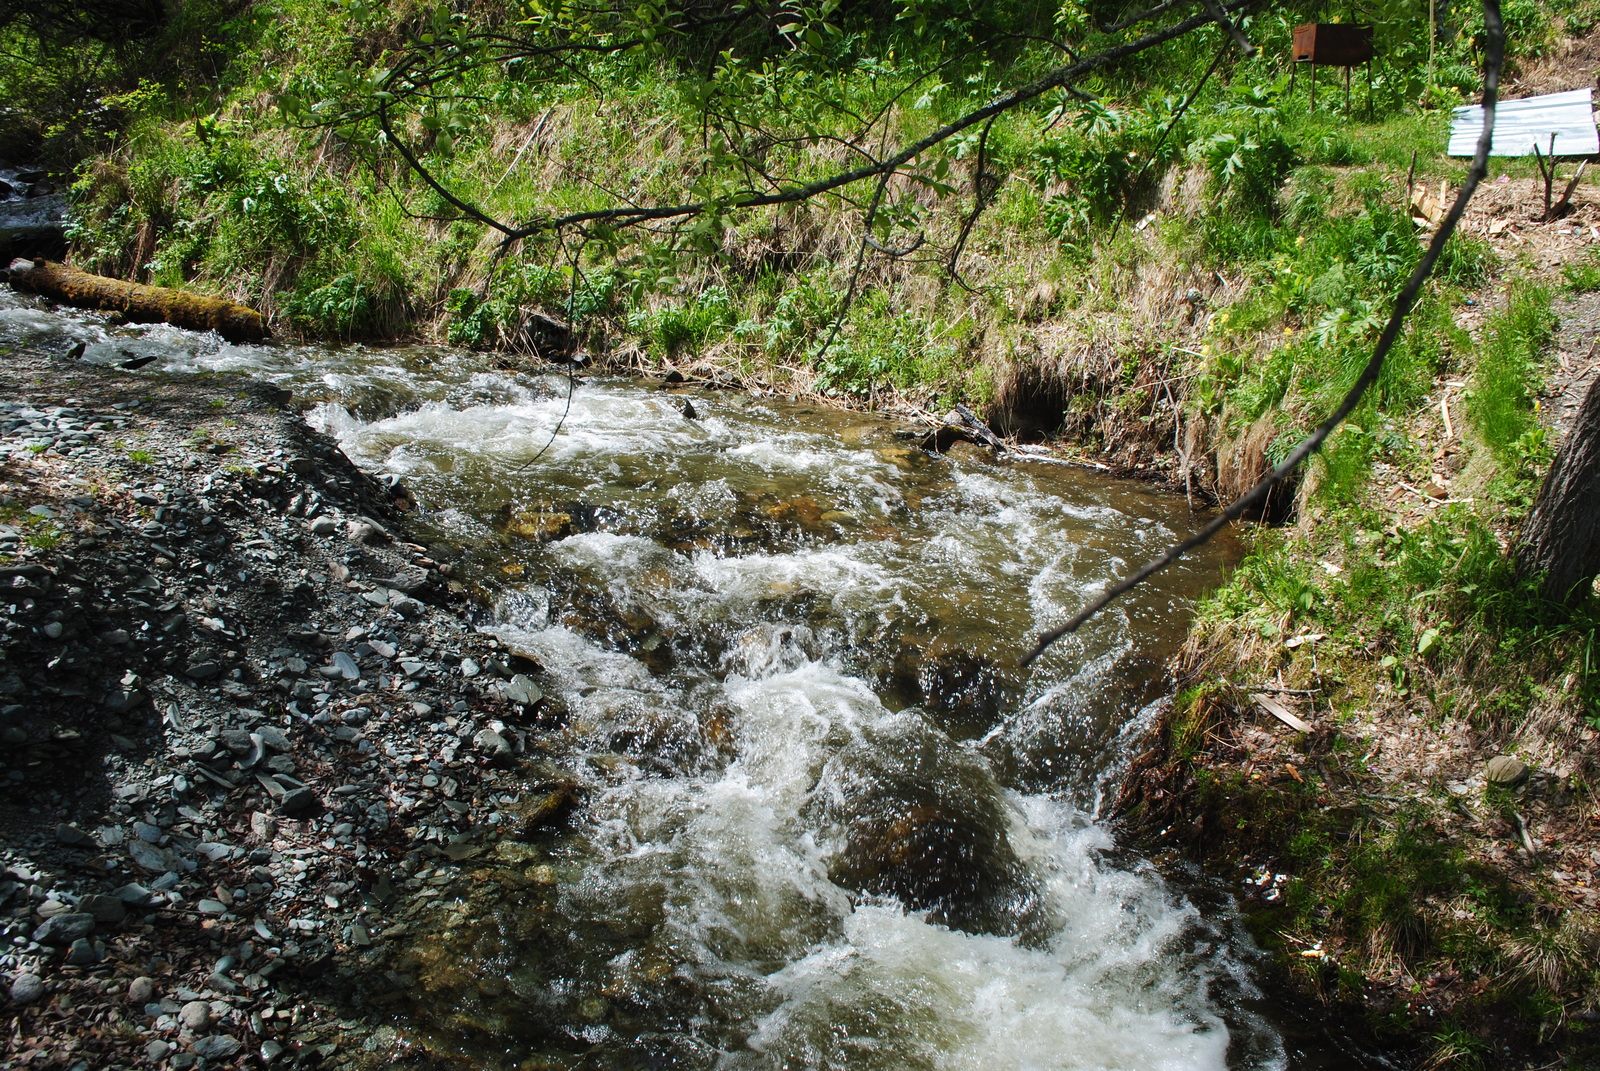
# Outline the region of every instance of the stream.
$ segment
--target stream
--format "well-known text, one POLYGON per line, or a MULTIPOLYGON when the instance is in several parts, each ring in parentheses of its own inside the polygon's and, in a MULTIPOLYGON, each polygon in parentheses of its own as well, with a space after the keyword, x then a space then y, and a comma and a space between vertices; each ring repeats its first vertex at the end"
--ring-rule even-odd
POLYGON ((1202 521, 1181 499, 1072 466, 929 456, 878 417, 728 392, 492 371, 482 355, 426 346, 235 345, 161 325, 124 328, 0 290, 0 341, 85 346, 84 361, 107 365, 153 355, 144 371, 245 374, 291 388, 309 419, 370 472, 404 481, 419 503, 421 524, 464 550, 466 574, 494 578, 503 597, 481 626, 545 668, 569 716, 546 743, 548 772, 577 779, 581 804, 542 841, 475 862, 452 884, 427 890, 443 906, 410 955, 417 1011, 398 1024, 471 1065, 496 1068, 937 1069, 1253 1069, 1352 1066, 1255 987, 1255 954, 1223 895, 1200 884, 1180 889, 1117 839, 1104 817, 1134 744, 1165 693, 1163 667, 1185 638, 1194 604, 1240 550, 1221 538, 1111 607, 1024 672, 1016 664, 1037 635, 1202 521))

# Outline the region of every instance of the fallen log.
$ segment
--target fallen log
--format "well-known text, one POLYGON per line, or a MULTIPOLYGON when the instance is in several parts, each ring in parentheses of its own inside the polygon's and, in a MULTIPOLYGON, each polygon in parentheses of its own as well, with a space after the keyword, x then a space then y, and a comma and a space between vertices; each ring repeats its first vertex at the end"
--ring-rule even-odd
POLYGON ((228 342, 259 341, 269 336, 265 321, 259 311, 221 299, 205 297, 175 289, 150 286, 94 275, 55 262, 18 259, 11 262, 7 278, 16 289, 36 293, 71 306, 116 311, 135 323, 165 323, 200 331, 215 330, 228 342))

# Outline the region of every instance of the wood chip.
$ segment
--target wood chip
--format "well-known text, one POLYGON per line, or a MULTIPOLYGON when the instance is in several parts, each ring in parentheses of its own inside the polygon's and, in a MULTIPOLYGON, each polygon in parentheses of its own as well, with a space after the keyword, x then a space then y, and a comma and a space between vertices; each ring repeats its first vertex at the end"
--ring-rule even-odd
POLYGON ((1253 702, 1262 710, 1299 732, 1308 733, 1312 731, 1312 726, 1293 713, 1283 702, 1266 695, 1259 693, 1252 695, 1253 702))

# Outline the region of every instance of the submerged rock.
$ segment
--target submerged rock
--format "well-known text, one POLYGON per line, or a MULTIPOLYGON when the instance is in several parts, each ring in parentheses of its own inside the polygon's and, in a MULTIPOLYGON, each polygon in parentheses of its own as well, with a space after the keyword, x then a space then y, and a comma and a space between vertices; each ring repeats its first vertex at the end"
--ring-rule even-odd
POLYGON ((912 910, 928 910, 933 921, 966 931, 1013 935, 1024 929, 1037 899, 1035 883, 1011 847, 1008 833, 1013 817, 988 766, 929 725, 918 713, 908 710, 842 751, 829 763, 811 797, 824 822, 836 832, 840 843, 830 862, 830 878, 840 885, 866 894, 893 897, 912 910))

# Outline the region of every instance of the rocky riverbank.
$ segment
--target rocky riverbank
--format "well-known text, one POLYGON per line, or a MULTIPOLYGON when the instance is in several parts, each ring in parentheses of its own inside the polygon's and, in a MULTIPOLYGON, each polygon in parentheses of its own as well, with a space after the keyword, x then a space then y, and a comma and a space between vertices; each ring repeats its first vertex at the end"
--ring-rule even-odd
POLYGON ((31 348, 0 357, 0 582, 6 593, 0 652, 0 904, 0 972, 7 990, 4 1065, 75 1068, 341 1065, 362 1057, 390 1064, 397 1055, 343 996, 354 978, 375 977, 388 948, 407 933, 404 904, 455 860, 474 854, 474 838, 513 822, 523 830, 558 811, 568 794, 557 777, 529 808, 511 806, 536 788, 525 759, 560 713, 541 693, 539 667, 471 627, 472 597, 453 575, 450 547, 410 542, 406 490, 378 484, 302 421, 287 392, 241 379, 138 375, 87 366, 65 355, 31 348))

